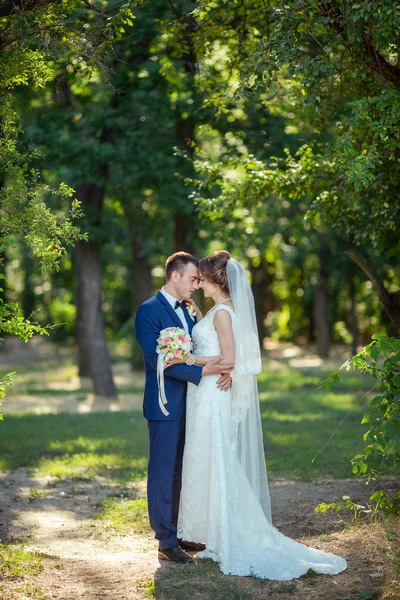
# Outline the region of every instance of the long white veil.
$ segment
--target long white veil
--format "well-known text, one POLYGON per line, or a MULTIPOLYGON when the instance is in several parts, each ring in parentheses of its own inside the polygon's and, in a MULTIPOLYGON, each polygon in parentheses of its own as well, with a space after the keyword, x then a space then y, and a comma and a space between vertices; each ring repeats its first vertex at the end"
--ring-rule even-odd
POLYGON ((258 337, 253 294, 245 270, 239 262, 231 258, 228 262, 226 269, 229 289, 235 313, 235 318, 233 324, 236 348, 235 368, 232 377, 232 401, 233 441, 236 447, 238 459, 249 481, 253 491, 260 503, 267 519, 271 522, 271 509, 262 433, 259 401, 256 375, 262 371, 261 355, 258 337))

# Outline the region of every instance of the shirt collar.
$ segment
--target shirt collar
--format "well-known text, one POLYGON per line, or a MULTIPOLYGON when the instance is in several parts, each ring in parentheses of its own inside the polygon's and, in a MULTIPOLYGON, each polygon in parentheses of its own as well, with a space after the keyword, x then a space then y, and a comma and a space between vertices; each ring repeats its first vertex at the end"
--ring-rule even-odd
POLYGON ((175 309, 175 306, 177 299, 166 291, 164 287, 162 287, 160 291, 168 301, 172 307, 173 308, 175 309))

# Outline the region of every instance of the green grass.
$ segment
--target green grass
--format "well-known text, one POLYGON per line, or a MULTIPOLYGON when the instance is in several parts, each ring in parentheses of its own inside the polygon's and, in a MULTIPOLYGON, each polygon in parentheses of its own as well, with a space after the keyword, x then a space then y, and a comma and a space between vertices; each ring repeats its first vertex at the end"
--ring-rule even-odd
POLYGON ((0 579, 9 579, 20 578, 27 575, 36 575, 42 570, 43 566, 40 560, 37 552, 27 552, 22 546, 12 545, 5 546, 0 543, 0 579))
POLYGON ((168 569, 164 576, 162 573, 155 581, 154 592, 154 597, 161 600, 182 600, 188 597, 188 589, 191 598, 196 599, 206 598, 211 600, 252 600, 253 596, 250 591, 244 590, 239 579, 228 579, 220 573, 218 565, 214 562, 210 560, 200 560, 194 564, 186 565, 182 568, 168 569))
POLYGON ((43 568, 39 552, 27 551, 23 547, 12 544, 3 546, 0 542, 0 596, 1 600, 50 600, 49 596, 42 588, 24 580, 27 578, 33 578, 41 572, 43 568))
POLYGON ((373 385, 370 378, 363 377, 356 373, 346 373, 339 385, 328 393, 320 384, 331 372, 324 369, 303 370, 286 367, 278 370, 267 369, 259 376, 259 390, 262 422, 267 468, 272 475, 311 480, 322 477, 343 478, 352 476, 350 459, 362 449, 362 435, 367 427, 359 425, 366 408, 366 401, 358 403, 360 399, 373 385), (313 462, 314 457, 319 453, 339 424, 346 417, 345 421, 339 428, 328 445, 313 462))
MULTIPOLYGON (((277 368, 268 365, 258 379, 267 466, 271 475, 310 480, 322 477, 342 478, 351 476, 350 459, 362 449, 362 435, 366 427, 359 424, 366 409, 366 399, 358 405, 358 401, 373 384, 368 378, 352 372, 346 373, 339 385, 329 392, 318 387, 331 371, 321 368, 303 370, 290 368, 284 365, 277 368), (312 462, 313 457, 319 452, 341 421, 350 410, 349 416, 336 433, 326 449, 312 462)), ((122 483, 145 479, 148 454, 148 439, 147 426, 141 412, 121 412, 78 414, 17 415, 7 414, 4 422, 0 424, 0 470, 14 469, 22 466, 37 467, 42 474, 64 479, 73 477, 86 478, 102 475, 122 483)), ((140 378, 136 373, 133 384, 127 381, 124 387, 138 391, 140 378)), ((23 383, 32 382, 32 372, 25 370, 23 383)), ((44 382, 52 378, 46 371, 43 375, 44 382)), ((59 366, 58 374, 64 369, 59 366)))
POLYGON ((131 500, 124 498, 116 498, 108 497, 97 504, 101 511, 94 517, 107 530, 112 530, 113 533, 125 535, 140 534, 151 532, 148 519, 148 514, 147 499, 143 498, 138 498, 131 500))
POLYGON ((147 425, 140 413, 120 412, 114 413, 39 415, 7 415, 1 427, 0 450, 0 470, 13 469, 23 466, 37 467, 41 473, 62 479, 74 477, 83 477, 92 478, 97 475, 107 476, 121 482, 141 480, 145 478, 147 465, 147 425))
POLYGON ((18 585, 7 583, 0 583, 0 596, 1 600, 52 600, 52 598, 41 588, 35 585, 28 583, 22 585, 18 585))
MULTIPOLYGON (((271 596, 278 598, 280 593, 295 595, 298 590, 298 582, 279 582, 259 579, 255 577, 228 577, 220 572, 218 565, 210 559, 205 560, 198 560, 191 564, 182 566, 175 566, 159 573, 156 577, 154 587, 148 582, 149 597, 161 600, 203 600, 263 600, 271 596)), ((301 578, 301 584, 303 591, 313 584, 306 575, 301 578)))

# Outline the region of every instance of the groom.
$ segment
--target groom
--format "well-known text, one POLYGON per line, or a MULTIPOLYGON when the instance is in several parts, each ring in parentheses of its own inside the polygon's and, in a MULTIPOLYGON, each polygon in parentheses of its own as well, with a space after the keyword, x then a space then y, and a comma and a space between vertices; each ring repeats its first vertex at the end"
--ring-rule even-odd
POLYGON ((183 328, 190 335, 196 321, 189 315, 183 298, 190 298, 199 285, 198 259, 186 252, 177 252, 166 260, 166 284, 157 294, 140 305, 136 314, 135 324, 136 334, 143 353, 146 378, 143 411, 148 423, 150 446, 150 454, 148 468, 148 505, 150 524, 159 543, 159 557, 181 563, 192 562, 192 558, 181 549, 200 550, 200 545, 177 539, 177 527, 182 469, 182 461, 185 438, 185 421, 187 382, 198 385, 202 377, 223 374, 216 384, 220 389, 227 390, 230 385, 230 371, 233 365, 227 365, 223 367, 213 360, 203 366, 176 364, 165 370, 165 391, 168 402, 168 416, 164 415, 160 408, 158 396, 157 369, 157 340, 162 329, 172 326, 183 328))

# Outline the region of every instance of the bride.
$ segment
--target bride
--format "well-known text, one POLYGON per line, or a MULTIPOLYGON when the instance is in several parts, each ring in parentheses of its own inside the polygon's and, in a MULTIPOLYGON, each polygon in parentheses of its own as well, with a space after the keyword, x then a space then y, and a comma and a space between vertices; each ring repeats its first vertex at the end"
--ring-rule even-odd
POLYGON ((200 285, 206 297, 212 297, 215 306, 203 317, 193 300, 186 300, 196 312, 198 321, 192 332, 195 360, 200 365, 215 355, 222 355, 224 362, 235 362, 231 391, 219 391, 216 386, 217 376, 204 377, 198 386, 189 383, 187 398, 186 433, 178 527, 178 536, 184 540, 205 544, 205 550, 197 554, 197 558, 209 558, 219 563, 222 573, 245 576, 251 575, 272 580, 288 580, 299 577, 311 569, 319 573, 337 574, 347 567, 345 559, 303 545, 283 535, 272 525, 270 503, 264 453, 256 376, 262 368, 255 316, 253 295, 243 267, 224 250, 199 260, 200 285))

